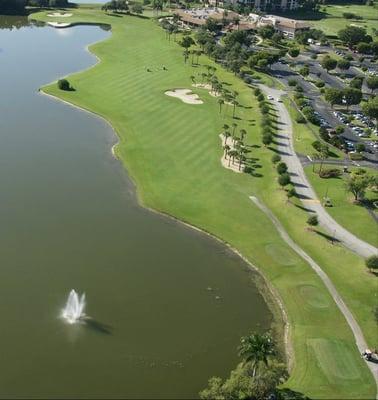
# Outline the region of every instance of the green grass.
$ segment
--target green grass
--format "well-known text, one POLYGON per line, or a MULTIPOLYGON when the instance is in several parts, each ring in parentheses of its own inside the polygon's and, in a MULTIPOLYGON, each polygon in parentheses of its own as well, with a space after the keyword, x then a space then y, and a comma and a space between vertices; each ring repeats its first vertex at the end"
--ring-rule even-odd
MULTIPOLYGON (((378 245, 378 228, 377 224, 364 206, 353 203, 353 195, 347 192, 345 188, 345 177, 339 178, 321 179, 317 173, 312 172, 312 167, 310 166, 305 169, 310 181, 319 198, 323 198, 326 192, 328 192, 328 196, 331 200, 333 206, 326 209, 332 217, 347 229, 363 240, 368 242, 377 247, 378 245)), ((373 201, 378 201, 378 195, 372 192, 368 192, 366 198, 373 201)), ((334 166, 326 166, 324 167, 334 168, 334 166)))
MULTIPOLYGON (((284 103, 288 110, 292 121, 293 131, 294 147, 296 152, 305 155, 313 155, 316 151, 312 145, 313 142, 320 139, 312 132, 320 128, 316 126, 307 122, 308 123, 303 124, 296 122, 296 117, 298 113, 296 109, 294 104, 289 99, 285 99, 284 103), (312 126, 312 129, 309 127, 312 126)), ((330 152, 330 158, 336 158, 342 159, 343 155, 342 151, 329 144, 330 152)))
POLYGON ((366 28, 368 33, 372 35, 372 28, 377 28, 378 22, 378 6, 375 2, 375 6, 357 5, 350 4, 328 5, 322 8, 324 17, 319 20, 315 20, 311 21, 315 28, 323 30, 328 35, 337 35, 338 30, 344 29, 347 25, 354 24, 366 28), (360 16, 364 19, 361 20, 345 19, 342 14, 346 12, 350 12, 360 16))
MULTIPOLYGON (((281 220, 293 238, 309 252, 327 271, 355 314, 364 330, 371 330, 367 340, 374 341, 369 317, 372 294, 372 285, 360 259, 343 248, 332 246, 323 238, 305 230, 306 212, 292 204, 286 204, 285 193, 277 188, 276 175, 270 161, 272 152, 260 145, 258 106, 249 88, 232 74, 217 66, 217 76, 239 91, 238 126, 247 130, 256 169, 261 177, 234 173, 223 168, 220 163, 222 151, 218 136, 224 123, 232 124, 230 108, 220 116, 216 100, 204 90, 192 89, 204 100, 204 105, 188 105, 164 95, 165 90, 176 88, 190 88, 190 75, 199 75, 203 68, 183 64, 182 50, 176 43, 167 41, 163 32, 153 21, 134 17, 115 18, 96 11, 77 9, 71 20, 108 23, 112 25, 112 37, 89 48, 103 61, 91 70, 68 77, 76 92, 58 91, 56 83, 44 88, 46 92, 100 114, 112 123, 120 138, 115 151, 136 183, 139 199, 144 205, 174 216, 210 232, 239 250, 249 261, 257 266, 280 295, 289 318, 295 361, 287 386, 315 398, 373 398, 376 390, 373 379, 357 351, 351 331, 321 281, 306 263, 283 242, 268 218, 248 199, 253 193, 261 198, 281 220), (329 360, 316 354, 313 343, 327 343, 327 349, 334 355, 331 365, 329 360), (335 365, 348 376, 336 374, 330 383, 327 374, 335 365), (338 351, 340 344, 344 347, 342 352, 338 351), (351 364, 345 366, 345 358, 351 364)), ((32 16, 46 21, 45 12, 32 16)), ((210 64, 208 59, 202 56, 199 63, 210 64)))

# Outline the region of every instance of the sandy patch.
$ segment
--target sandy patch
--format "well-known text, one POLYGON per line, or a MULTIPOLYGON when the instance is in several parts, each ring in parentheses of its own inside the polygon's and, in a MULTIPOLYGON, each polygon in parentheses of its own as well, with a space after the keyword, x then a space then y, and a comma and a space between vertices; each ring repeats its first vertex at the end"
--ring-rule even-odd
POLYGON ((185 103, 190 104, 203 104, 203 102, 199 97, 198 95, 194 93, 189 89, 177 89, 173 90, 164 92, 167 96, 174 97, 179 99, 185 103))
POLYGON ((221 94, 212 90, 211 89, 211 85, 207 84, 194 84, 191 86, 198 88, 209 90, 209 94, 214 97, 220 97, 221 94))
POLYGON ((63 13, 55 12, 53 13, 47 14, 48 17, 70 17, 74 14, 70 13, 63 13))
MULTIPOLYGON (((232 157, 226 155, 224 151, 223 152, 223 156, 222 154, 221 162, 223 166, 224 167, 238 173, 243 173, 244 171, 244 163, 242 162, 239 170, 239 160, 235 158, 233 161, 232 157)), ((227 144, 230 148, 230 150, 234 150, 232 139, 230 136, 228 139, 227 137, 227 144)), ((220 136, 222 143, 222 148, 223 150, 226 144, 226 139, 223 134, 218 135, 220 136)))
POLYGON ((47 22, 48 25, 53 27, 56 28, 63 28, 70 27, 71 25, 70 23, 56 22, 47 22))

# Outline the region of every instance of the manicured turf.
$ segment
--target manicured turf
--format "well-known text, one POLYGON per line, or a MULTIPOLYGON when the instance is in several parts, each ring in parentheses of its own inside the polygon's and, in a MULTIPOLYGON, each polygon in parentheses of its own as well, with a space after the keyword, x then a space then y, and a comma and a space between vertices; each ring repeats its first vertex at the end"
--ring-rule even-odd
MULTIPOLYGON (((293 103, 289 99, 285 99, 284 102, 289 111, 292 122, 293 129, 294 147, 296 152, 305 155, 312 155, 317 152, 312 145, 313 142, 319 139, 310 128, 310 123, 302 124, 296 122, 297 111, 294 107, 293 103)), ((331 153, 329 158, 343 158, 343 153, 338 149, 330 145, 329 146, 331 153)), ((313 130, 319 130, 319 126, 311 125, 313 130)))
MULTIPOLYGON (((321 8, 322 12, 318 14, 317 19, 321 14, 323 19, 311 20, 311 24, 316 28, 324 31, 326 35, 336 35, 339 30, 343 29, 348 25, 353 24, 365 28, 369 34, 372 34, 372 28, 377 28, 378 22, 378 4, 375 2, 375 6, 357 5, 350 4, 330 5, 321 8), (363 19, 359 20, 351 19, 345 19, 342 14, 346 12, 350 12, 362 17, 363 19)), ((300 18, 306 18, 306 16, 301 15, 300 18)), ((309 18, 315 17, 314 15, 309 18)))
MULTIPOLYGON (((321 179, 317 173, 312 172, 312 166, 306 167, 306 173, 319 198, 323 198, 328 191, 328 197, 331 199, 333 207, 327 209, 330 215, 342 225, 357 236, 375 246, 378 246, 378 226, 374 219, 362 205, 353 204, 353 195, 347 192, 345 188, 345 177, 339 178, 321 179)), ((367 199, 374 201, 378 201, 378 196, 372 192, 367 192, 367 199)), ((336 168, 329 165, 324 168, 336 168)))
MULTIPOLYGON (((224 123, 232 124, 231 107, 220 116, 217 101, 204 90, 192 89, 204 101, 204 105, 189 105, 163 94, 167 89, 191 87, 190 76, 199 74, 206 69, 183 64, 182 49, 173 40, 169 43, 160 27, 154 21, 133 17, 112 17, 99 12, 79 9, 71 20, 97 22, 112 24, 113 37, 90 48, 102 61, 98 66, 68 78, 75 88, 76 92, 61 92, 54 84, 44 89, 49 93, 96 112, 109 119, 121 139, 116 151, 136 183, 140 200, 145 205, 170 214, 210 232, 232 245, 261 270, 281 296, 291 324, 291 334, 295 355, 295 363, 287 386, 315 398, 372 398, 375 394, 375 385, 372 377, 357 351, 352 334, 344 319, 318 277, 281 239, 267 217, 247 197, 255 194, 264 200, 280 218, 298 243, 307 242, 309 252, 318 258, 325 254, 324 266, 336 271, 334 259, 347 271, 353 268, 353 279, 363 273, 361 260, 344 249, 332 247, 326 240, 304 230, 306 216, 302 210, 286 203, 283 191, 277 188, 276 176, 270 161, 272 152, 262 147, 258 128, 259 116, 257 104, 249 88, 231 74, 217 66, 217 75, 239 92, 238 125, 247 129, 249 144, 253 145, 251 155, 256 158, 256 176, 237 174, 223 168, 220 163, 222 151, 218 136, 224 123), (327 358, 322 358, 313 351, 313 341, 328 343, 328 350, 334 355, 331 367, 327 358), (348 376, 336 374, 330 383, 327 374, 334 364, 348 376), (303 290, 304 284, 315 289, 303 290), (338 351, 341 342, 343 346, 343 352, 338 351), (345 358, 351 362, 345 366, 345 358), (282 263, 281 256, 287 259, 282 263)), ((358 278, 347 284, 337 270, 338 283, 345 288, 343 295, 353 290, 358 278)), ((366 293, 372 293, 369 284, 362 295, 356 290, 357 299, 365 303, 366 293)), ((47 20, 44 12, 33 17, 47 20)), ((201 56, 200 63, 212 63, 201 56)), ((352 296, 348 301, 349 306, 354 301, 352 296)), ((366 314, 360 314, 360 324, 366 314)))

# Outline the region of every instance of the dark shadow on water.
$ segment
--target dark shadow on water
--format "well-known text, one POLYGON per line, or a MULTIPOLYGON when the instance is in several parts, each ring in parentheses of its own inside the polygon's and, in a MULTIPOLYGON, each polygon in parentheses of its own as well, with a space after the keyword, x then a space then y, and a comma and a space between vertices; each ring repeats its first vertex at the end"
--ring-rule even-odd
POLYGON ((112 327, 109 325, 103 323, 92 318, 89 317, 85 319, 85 326, 89 329, 101 334, 112 335, 112 327))

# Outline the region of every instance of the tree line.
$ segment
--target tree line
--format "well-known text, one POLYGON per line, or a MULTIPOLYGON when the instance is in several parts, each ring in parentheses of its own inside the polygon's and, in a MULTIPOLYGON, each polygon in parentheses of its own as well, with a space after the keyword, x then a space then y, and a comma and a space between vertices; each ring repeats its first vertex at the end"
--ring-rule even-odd
POLYGON ((24 14, 26 6, 39 7, 65 7, 69 6, 68 0, 0 0, 0 14, 24 14))

